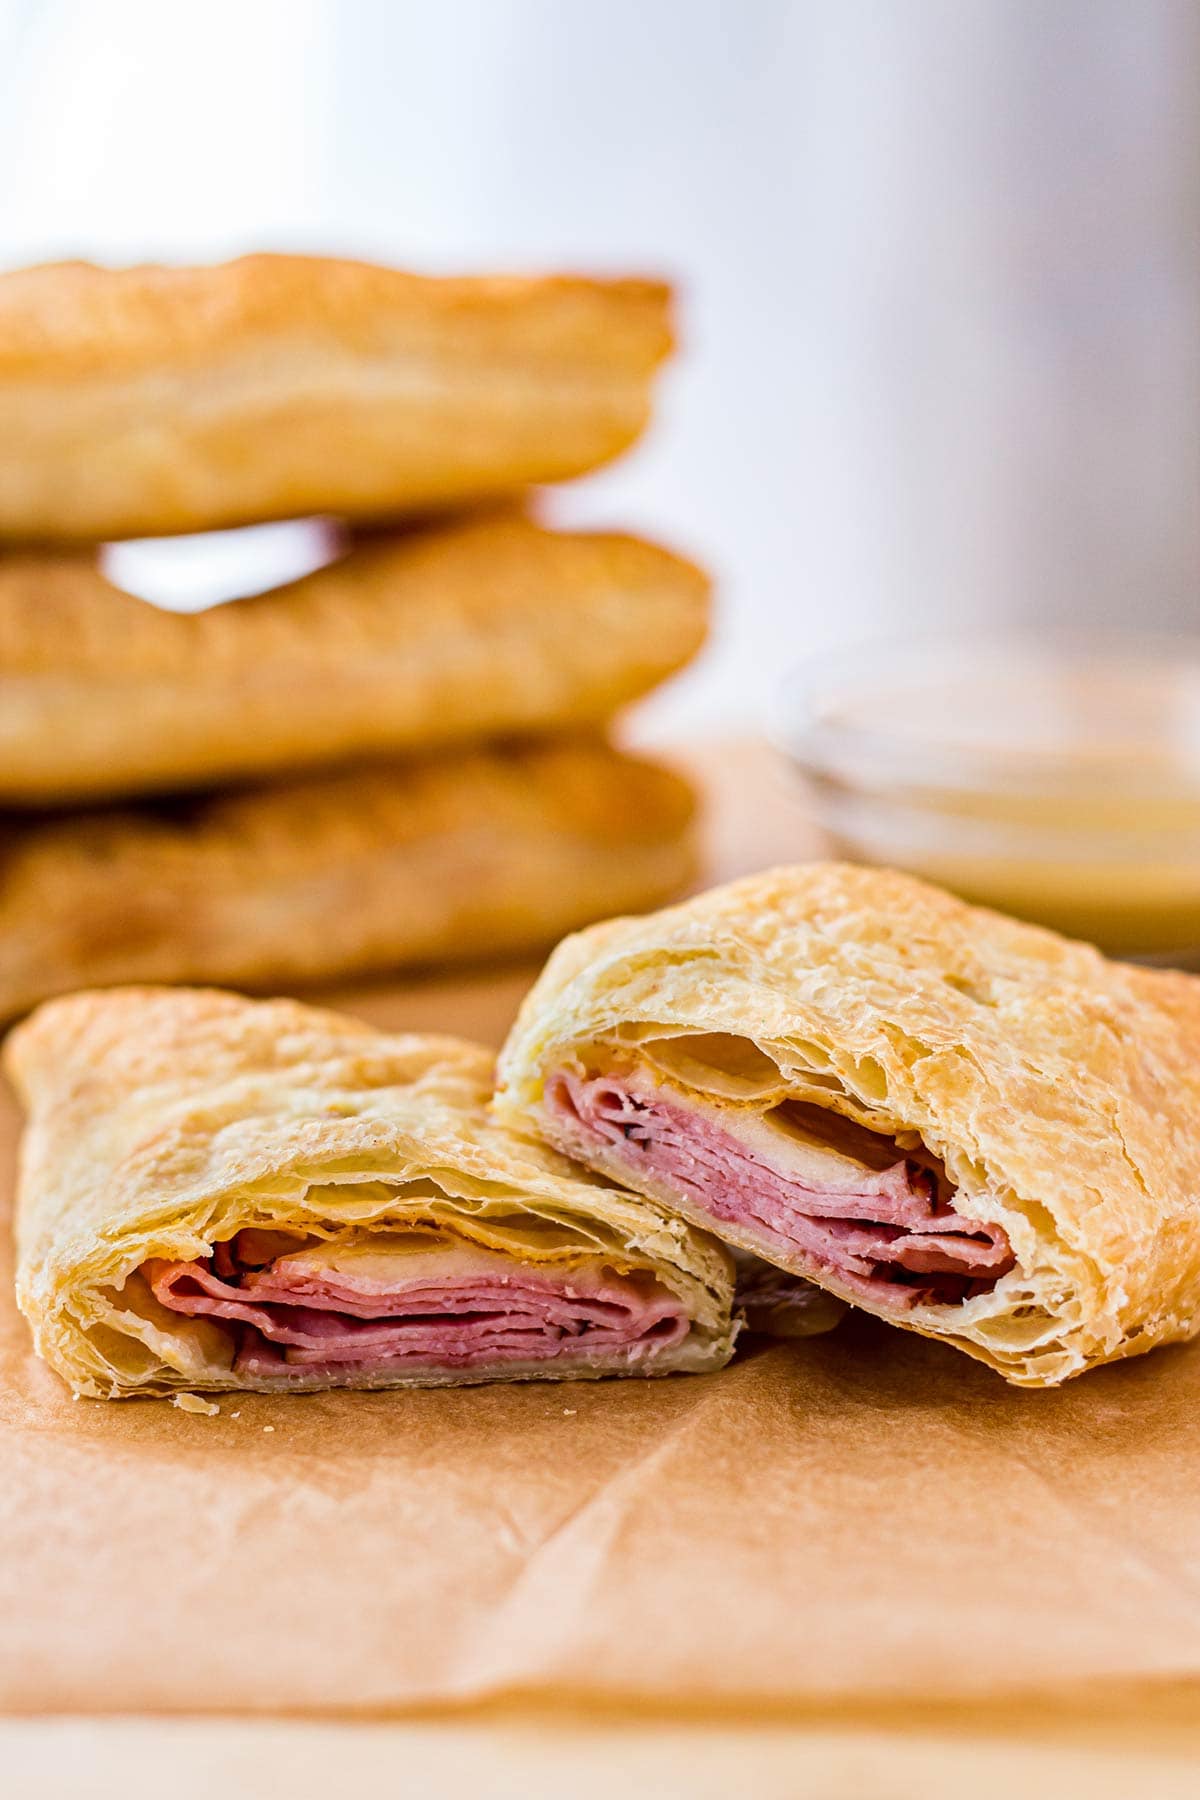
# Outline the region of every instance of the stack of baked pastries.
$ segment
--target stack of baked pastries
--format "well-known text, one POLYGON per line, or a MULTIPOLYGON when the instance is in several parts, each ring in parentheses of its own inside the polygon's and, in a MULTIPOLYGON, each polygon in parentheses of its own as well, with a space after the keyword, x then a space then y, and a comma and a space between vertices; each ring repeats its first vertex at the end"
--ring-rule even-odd
POLYGON ((647 422, 654 374, 671 348, 668 290, 643 280, 435 279, 327 259, 260 255, 212 269, 45 267, 0 278, 0 1018, 10 1018, 56 992, 133 981, 293 985, 354 973, 536 950, 592 919, 658 904, 691 877, 694 794, 674 771, 614 749, 605 734, 614 715, 686 664, 705 638, 709 586, 702 572, 668 551, 628 536, 548 530, 527 512, 529 487, 582 474, 626 449, 647 422), (109 541, 315 515, 341 521, 345 554, 289 586, 186 616, 119 591, 104 575, 99 547, 109 541))

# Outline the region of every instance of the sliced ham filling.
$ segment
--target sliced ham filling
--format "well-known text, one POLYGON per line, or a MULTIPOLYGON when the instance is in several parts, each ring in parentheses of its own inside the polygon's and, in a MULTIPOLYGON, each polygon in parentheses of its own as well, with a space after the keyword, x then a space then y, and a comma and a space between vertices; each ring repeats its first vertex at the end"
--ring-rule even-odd
POLYGON ((521 1264, 516 1258, 432 1231, 307 1240, 249 1229, 216 1246, 210 1258, 187 1262, 147 1261, 141 1269, 158 1301, 172 1312, 226 1322, 237 1338, 234 1372, 287 1379, 304 1374, 368 1375, 412 1367, 456 1369, 564 1358, 601 1366, 628 1366, 682 1341, 691 1326, 683 1304, 647 1272, 620 1275, 596 1255, 565 1266, 521 1264))
POLYGON ((798 1273, 835 1280, 847 1295, 884 1308, 905 1310, 919 1303, 954 1304, 989 1290, 1016 1261, 1002 1229, 965 1218, 954 1209, 952 1192, 937 1166, 902 1152, 890 1141, 812 1105, 791 1101, 762 1114, 690 1101, 640 1069, 600 1075, 558 1071, 546 1083, 546 1105, 557 1141, 586 1161, 602 1152, 604 1170, 638 1188, 640 1174, 661 1198, 675 1197, 705 1215, 719 1235, 721 1224, 739 1228, 748 1247, 798 1273))

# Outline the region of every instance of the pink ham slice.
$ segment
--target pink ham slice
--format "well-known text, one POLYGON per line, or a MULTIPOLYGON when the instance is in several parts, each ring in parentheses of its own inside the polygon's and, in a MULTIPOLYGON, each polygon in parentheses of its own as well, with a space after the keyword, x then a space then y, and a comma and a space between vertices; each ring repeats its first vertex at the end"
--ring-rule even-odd
POLYGON ((216 1248, 211 1259, 186 1262, 149 1261, 141 1269, 159 1302, 173 1312, 227 1322, 240 1336, 234 1371, 258 1375, 371 1374, 413 1366, 455 1369, 565 1358, 606 1366, 627 1366, 681 1341, 691 1326, 683 1304, 647 1274, 619 1275, 595 1257, 565 1270, 527 1266, 499 1252, 442 1241, 427 1251, 399 1256, 391 1280, 378 1254, 365 1274, 352 1257, 339 1266, 334 1246, 318 1241, 255 1268, 245 1257, 260 1234, 246 1232, 216 1248))
POLYGON ((555 1141, 587 1162, 601 1152, 605 1172, 638 1188, 640 1174, 651 1180, 661 1199, 673 1194, 705 1216, 719 1236, 721 1224, 742 1228, 748 1248, 799 1273, 834 1278, 846 1294, 883 1307, 906 1309, 920 1302, 955 1303, 989 1289, 1016 1261, 1002 1229, 963 1218, 943 1196, 934 1175, 896 1151, 893 1157, 875 1155, 879 1167, 799 1145, 773 1160, 760 1137, 750 1145, 704 1110, 659 1087, 641 1068, 634 1074, 582 1075, 562 1070, 546 1083, 546 1109, 555 1141))

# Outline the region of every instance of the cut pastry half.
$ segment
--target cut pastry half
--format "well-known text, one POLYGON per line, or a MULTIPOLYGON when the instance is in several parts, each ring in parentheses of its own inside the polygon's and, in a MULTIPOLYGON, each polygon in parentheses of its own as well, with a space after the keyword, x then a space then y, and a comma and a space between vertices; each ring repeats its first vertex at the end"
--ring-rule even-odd
POLYGON ((653 374, 671 349, 670 291, 661 283, 639 279, 428 277, 336 258, 257 254, 218 266, 106 268, 63 262, 0 276, 0 538, 89 541, 206 530, 310 513, 376 518, 451 506, 577 475, 615 456, 637 438, 649 415, 653 374))
POLYGON ((1040 1386, 1197 1331, 1200 1314, 1200 981, 1112 964, 1091 948, 977 908, 893 871, 816 864, 752 877, 647 918, 599 925, 560 945, 528 999, 500 1061, 499 1115, 759 1257, 890 1321, 954 1343, 1017 1382, 1040 1386))
POLYGON ((353 1020, 286 1001, 254 1002, 216 991, 134 989, 73 996, 45 1007, 10 1038, 5 1062, 30 1116, 22 1146, 17 1220, 19 1301, 41 1354, 79 1393, 98 1397, 413 1386, 700 1371, 721 1367, 732 1350, 732 1264, 720 1245, 651 1202, 611 1188, 546 1149, 513 1137, 488 1114, 493 1059, 485 1049, 450 1038, 385 1035, 353 1020))

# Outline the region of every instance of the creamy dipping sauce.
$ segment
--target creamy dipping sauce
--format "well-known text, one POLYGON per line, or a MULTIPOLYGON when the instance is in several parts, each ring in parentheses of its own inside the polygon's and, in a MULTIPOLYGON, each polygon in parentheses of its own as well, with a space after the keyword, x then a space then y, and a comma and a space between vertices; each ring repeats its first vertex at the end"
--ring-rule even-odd
POLYGON ((812 663, 789 684, 779 736, 804 777, 831 855, 903 868, 978 902, 1098 943, 1111 953, 1186 965, 1200 962, 1200 642, 1080 641, 916 644, 812 663))

